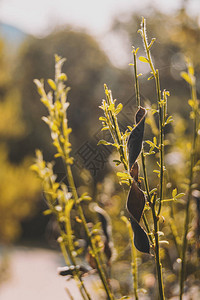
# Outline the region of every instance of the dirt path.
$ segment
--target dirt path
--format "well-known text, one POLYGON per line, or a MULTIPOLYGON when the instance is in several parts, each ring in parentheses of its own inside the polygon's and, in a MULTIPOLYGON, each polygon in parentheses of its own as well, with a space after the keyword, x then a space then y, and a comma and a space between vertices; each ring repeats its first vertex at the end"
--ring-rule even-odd
MULTIPOLYGON (((82 300, 78 290, 74 281, 72 280, 66 282, 64 278, 57 275, 57 267, 62 265, 62 256, 53 251, 40 249, 18 248, 18 247, 10 252, 10 272, 11 276, 9 280, 3 283, 0 287, 0 299, 5 300, 66 300, 70 299, 65 290, 66 285, 73 296, 74 300, 82 300)), ((87 281, 89 281, 88 277, 87 281)))

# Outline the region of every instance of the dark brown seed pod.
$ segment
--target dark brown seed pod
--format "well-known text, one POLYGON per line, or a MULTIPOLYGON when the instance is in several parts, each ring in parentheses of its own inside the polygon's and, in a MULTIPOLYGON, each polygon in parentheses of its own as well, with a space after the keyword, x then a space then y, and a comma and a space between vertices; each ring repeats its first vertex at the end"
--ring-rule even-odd
POLYGON ((95 211, 97 214, 101 223, 103 232, 105 237, 104 248, 104 252, 108 260, 108 264, 112 257, 113 251, 112 233, 112 229, 111 220, 109 216, 105 210, 100 207, 96 204, 95 204, 91 206, 91 209, 95 211))
POLYGON ((131 224, 134 234, 134 243, 136 248, 140 251, 145 253, 149 253, 150 249, 149 239, 146 233, 140 225, 139 223, 142 215, 145 204, 145 197, 144 192, 140 189, 139 178, 139 167, 136 161, 140 153, 142 148, 145 120, 146 112, 146 108, 140 107, 136 114, 136 125, 133 129, 129 137, 127 145, 129 154, 129 161, 130 175, 132 176, 133 180, 129 193, 127 201, 127 209, 130 215, 131 215, 130 220, 131 224))
POLYGON ((131 225, 134 233, 134 244, 137 250, 144 253, 150 253, 150 246, 148 237, 146 233, 140 225, 134 218, 130 218, 131 225))
POLYGON ((142 107, 140 107, 137 112, 136 115, 136 125, 133 129, 129 137, 127 145, 129 154, 129 165, 130 171, 141 151, 143 138, 144 130, 145 119, 146 113, 146 109, 142 107))
POLYGON ((76 266, 73 265, 69 266, 59 267, 57 270, 59 275, 64 276, 73 276, 74 271, 79 271, 81 272, 81 276, 82 275, 89 272, 89 270, 83 266, 77 265, 76 266))

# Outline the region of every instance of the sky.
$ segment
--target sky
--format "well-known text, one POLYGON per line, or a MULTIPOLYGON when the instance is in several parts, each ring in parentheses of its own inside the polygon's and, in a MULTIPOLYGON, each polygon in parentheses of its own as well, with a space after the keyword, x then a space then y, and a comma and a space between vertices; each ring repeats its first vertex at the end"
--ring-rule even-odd
MULTIPOLYGON (((70 23, 76 26, 86 27, 92 34, 100 34, 108 29, 112 22, 114 16, 127 11, 142 11, 149 5, 160 8, 163 11, 169 12, 178 8, 184 0, 108 0, 31 0, 0 0, 0 20, 2 21, 18 27, 26 32, 38 35, 43 35, 51 30, 54 26, 66 23, 70 23)), ((200 12, 200 0, 190 0, 190 6, 194 7, 194 11, 197 11, 197 6, 200 12)))
MULTIPOLYGON (((105 50, 109 53, 109 49, 106 49, 105 37, 115 16, 124 16, 128 12, 138 12, 142 15, 147 7, 155 7, 166 13, 170 13, 180 8, 184 0, 0 0, 0 21, 14 26, 28 33, 41 37, 46 35, 52 31, 56 26, 60 26, 66 24, 70 24, 77 28, 85 28, 88 32, 96 37, 105 50)), ((195 14, 200 13, 200 0, 188 0, 188 12, 195 14)), ((114 37, 108 37, 114 47, 117 42, 114 37)), ((111 60, 116 60, 115 55, 112 51, 111 60)), ((128 63, 122 59, 121 64, 128 63)))

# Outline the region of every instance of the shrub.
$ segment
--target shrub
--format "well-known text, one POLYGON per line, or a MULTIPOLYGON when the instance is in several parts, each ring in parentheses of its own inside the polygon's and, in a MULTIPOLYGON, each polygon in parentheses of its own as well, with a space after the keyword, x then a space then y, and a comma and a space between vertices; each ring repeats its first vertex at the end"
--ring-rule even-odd
MULTIPOLYGON (((100 118, 103 130, 109 131, 113 141, 100 140, 99 143, 108 146, 113 146, 120 156, 114 161, 118 169, 117 174, 120 184, 129 190, 127 198, 127 212, 121 214, 121 221, 126 223, 131 243, 133 286, 135 299, 139 298, 140 291, 138 287, 144 280, 144 271, 138 269, 138 257, 145 265, 145 261, 150 263, 147 268, 150 273, 154 273, 154 267, 151 259, 152 255, 155 259, 157 283, 158 290, 153 292, 153 298, 158 294, 160 300, 170 296, 170 292, 167 287, 173 288, 179 277, 180 294, 182 300, 184 283, 186 277, 187 251, 189 243, 190 251, 194 255, 193 268, 193 275, 197 275, 198 270, 195 266, 199 253, 195 238, 198 234, 192 226, 190 215, 195 213, 191 205, 192 197, 199 200, 198 181, 197 173, 199 169, 199 164, 197 152, 197 143, 199 128, 199 104, 196 93, 194 70, 191 61, 187 59, 188 72, 182 72, 182 76, 191 88, 191 98, 188 102, 191 108, 190 118, 193 125, 193 134, 192 139, 187 137, 187 144, 183 146, 185 141, 183 137, 170 145, 167 133, 172 126, 173 118, 168 115, 167 104, 170 93, 165 90, 161 91, 159 72, 154 66, 150 50, 154 43, 154 38, 148 44, 145 19, 142 19, 140 33, 142 38, 146 55, 144 58, 140 56, 139 60, 150 66, 151 73, 148 80, 154 80, 157 101, 150 106, 141 106, 139 83, 139 75, 137 69, 137 54, 139 50, 133 47, 136 101, 138 110, 135 115, 135 124, 122 132, 118 122, 118 115, 123 108, 122 104, 113 99, 111 90, 105 85, 105 98, 100 107, 105 114, 100 118), (188 150, 184 158, 186 163, 182 169, 184 173, 180 176, 179 165, 167 163, 170 151, 179 150, 179 155, 184 147, 188 150), (152 129, 152 139, 144 140, 144 129, 146 118, 152 129), (179 272, 174 268, 177 263, 179 272), (153 177, 153 173, 157 174, 157 178, 153 177), (165 158, 166 147, 168 153, 165 158), (161 266, 163 261, 165 269, 161 266)), ((37 149, 36 156, 36 162, 32 167, 42 181, 45 197, 49 207, 44 214, 54 214, 60 230, 60 235, 58 239, 67 267, 59 269, 60 275, 70 275, 76 280, 83 299, 91 299, 90 292, 83 279, 83 275, 90 273, 89 268, 78 264, 77 258, 83 251, 87 252, 86 257, 91 267, 97 271, 108 299, 113 299, 118 296, 113 290, 112 282, 110 276, 114 253, 111 232, 111 220, 105 210, 101 207, 86 193, 79 194, 75 184, 72 169, 74 160, 71 154, 72 146, 69 139, 71 130, 68 124, 67 112, 69 104, 66 100, 69 89, 64 83, 68 77, 61 71, 65 59, 55 55, 55 80, 49 79, 48 81, 51 91, 46 94, 43 81, 35 80, 42 102, 48 110, 48 116, 43 118, 49 127, 53 144, 56 149, 55 158, 62 158, 65 168, 67 184, 58 181, 53 169, 54 163, 45 162, 42 153, 37 149), (72 228, 72 211, 77 224, 84 229, 86 242, 84 251, 80 246, 77 234, 72 228), (92 202, 89 206, 93 212, 97 214, 100 222, 94 225, 87 221, 85 215, 88 212, 83 209, 83 204, 88 201, 92 202)), ((174 123, 175 132, 178 124, 174 123)), ((127 295, 120 299, 128 299, 127 295)))

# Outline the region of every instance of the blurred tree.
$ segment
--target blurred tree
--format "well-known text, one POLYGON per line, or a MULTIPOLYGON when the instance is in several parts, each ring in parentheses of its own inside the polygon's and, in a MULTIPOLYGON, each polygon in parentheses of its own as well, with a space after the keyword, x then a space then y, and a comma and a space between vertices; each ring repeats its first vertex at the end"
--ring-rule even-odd
MULTIPOLYGON (((41 116, 45 113, 44 109, 39 100, 33 81, 36 78, 54 78, 54 53, 67 58, 63 71, 66 72, 69 78, 68 84, 71 88, 69 95, 69 100, 71 104, 69 110, 69 119, 70 125, 73 129, 72 135, 74 139, 73 143, 75 151, 101 128, 97 118, 100 114, 99 106, 104 93, 103 84, 112 80, 112 87, 117 87, 121 76, 121 72, 113 67, 105 54, 100 48, 94 38, 83 32, 76 32, 69 28, 64 30, 55 32, 45 38, 41 39, 32 38, 28 40, 22 49, 16 74, 22 94, 25 121, 28 125, 29 131, 21 143, 24 153, 32 153, 35 147, 43 149, 49 159, 52 155, 53 150, 50 144, 48 130, 47 126, 41 121, 41 116)), ((19 151, 11 153, 13 157, 20 157, 19 151)), ((117 94, 123 95, 122 91, 117 94)))
MULTIPOLYGON (((189 90, 180 75, 180 72, 187 68, 186 67, 184 56, 186 55, 190 57, 194 63, 195 69, 198 75, 200 68, 200 59, 197 54, 200 46, 200 29, 198 19, 189 16, 184 8, 183 8, 175 14, 164 14, 156 10, 148 9, 143 13, 145 18, 147 18, 148 33, 149 39, 156 37, 156 39, 151 52, 161 77, 161 89, 165 88, 170 90, 171 97, 169 99, 169 110, 174 113, 178 113, 187 119, 189 115, 186 98, 189 96, 189 90)), ((115 33, 121 35, 122 43, 124 37, 129 40, 130 44, 136 47, 140 47, 139 54, 141 57, 144 53, 141 39, 136 29, 140 27, 141 17, 134 13, 129 15, 128 21, 121 21, 120 19, 116 19, 113 24, 112 29, 115 33)), ((143 96, 148 99, 155 99, 154 88, 151 80, 146 83, 150 70, 146 63, 138 62, 139 70, 143 75, 140 79, 143 96), (143 90, 143 83, 145 83, 145 87, 143 90)), ((199 92, 199 86, 197 83, 197 89, 199 92)))
MULTIPOLYGON (((95 39, 84 32, 77 32, 68 27, 64 30, 56 31, 48 36, 41 39, 29 37, 22 46, 17 62, 14 75, 17 87, 22 99, 23 119, 26 130, 25 134, 16 141, 10 141, 11 149, 9 154, 12 161, 20 162, 24 156, 33 154, 36 148, 43 150, 46 160, 52 160, 54 151, 54 147, 52 146, 48 128, 41 118, 46 113, 44 106, 40 103, 36 88, 33 82, 34 78, 54 78, 54 55, 57 54, 67 58, 63 70, 69 76, 68 84, 71 88, 69 95, 69 123, 72 130, 73 155, 76 160, 76 153, 79 149, 83 150, 88 141, 92 153, 88 153, 90 159, 95 152, 100 148, 97 146, 98 138, 95 136, 101 131, 101 123, 97 118, 102 114, 98 107, 104 94, 104 83, 112 84, 113 91, 117 90, 117 96, 121 98, 124 94, 127 77, 124 72, 113 67, 106 55, 101 49, 95 39)), ((23 238, 27 240, 31 238, 37 239, 44 235, 45 228, 49 218, 41 216, 45 204, 43 198, 38 204, 37 215, 33 218, 23 222, 23 238)), ((95 175, 92 181, 94 187, 96 182, 102 179, 108 166, 102 161, 95 175)), ((55 168, 59 181, 63 176, 63 167, 58 158, 55 168)), ((82 181, 79 168, 75 168, 76 173, 80 176, 76 176, 77 187, 82 181)), ((87 167, 87 161, 84 165, 87 167)), ((100 160, 105 158, 99 157, 100 160)))
POLYGON ((19 236, 21 229, 20 224, 21 220, 33 213, 35 202, 38 198, 39 184, 32 173, 28 170, 31 163, 31 160, 27 158, 18 164, 12 163, 9 157, 9 152, 12 141, 19 142, 17 141, 25 135, 25 127, 21 117, 21 111, 19 93, 17 89, 13 87, 13 82, 11 76, 12 73, 10 64, 4 53, 4 44, 2 40, 0 40, 0 111, 1 118, 0 127, 0 192, 1 193, 0 200, 0 243, 10 242, 16 240, 19 236))
MULTIPOLYGON (((95 141, 95 135, 99 133, 101 125, 98 119, 101 113, 98 107, 104 94, 103 88, 103 84, 107 83, 119 101, 125 104, 124 112, 120 121, 120 125, 124 126, 133 124, 133 117, 136 110, 136 104, 134 98, 134 84, 131 67, 128 67, 123 70, 119 70, 113 67, 105 54, 100 48, 97 42, 90 36, 84 32, 76 32, 69 27, 63 30, 56 31, 45 38, 39 39, 30 37, 22 47, 15 74, 16 79, 22 96, 23 110, 23 115, 27 130, 25 135, 16 143, 12 142, 13 147, 10 155, 13 160, 18 161, 27 154, 32 154, 35 148, 40 148, 44 153, 46 159, 51 161, 54 149, 51 145, 47 126, 41 120, 41 116, 45 114, 45 110, 39 100, 33 81, 36 78, 54 78, 54 53, 67 58, 63 71, 66 72, 69 78, 68 84, 72 89, 69 94, 70 107, 69 110, 69 123, 73 130, 72 135, 73 151, 75 152, 88 141, 93 140, 92 148, 94 151, 99 149, 96 145, 98 138, 95 141)), ((187 100, 189 93, 188 88, 182 80, 179 74, 185 68, 184 57, 182 53, 182 47, 173 36, 180 29, 177 25, 178 20, 177 16, 171 16, 151 11, 148 17, 148 27, 149 37, 153 33, 152 37, 156 36, 158 45, 153 47, 152 52, 153 56, 156 57, 156 66, 160 70, 162 88, 170 89, 171 96, 169 99, 169 110, 188 118, 189 112, 187 105, 187 100)), ((116 20, 114 24, 112 30, 123 36, 128 35, 130 43, 130 50, 134 40, 134 46, 140 46, 141 56, 143 53, 140 37, 136 32, 141 20, 140 16, 134 15, 127 23, 116 20)), ((140 70, 144 75, 140 77, 142 96, 142 105, 148 100, 150 101, 155 99, 154 87, 151 81, 147 81, 148 74, 149 70, 141 63, 139 66, 140 70)), ((107 171, 105 167, 101 167, 94 179, 94 186, 97 181, 101 180, 107 171)), ((59 163, 56 167, 58 173, 62 173, 62 169, 59 163)), ((148 135, 148 128, 146 125, 146 132, 148 135)))

